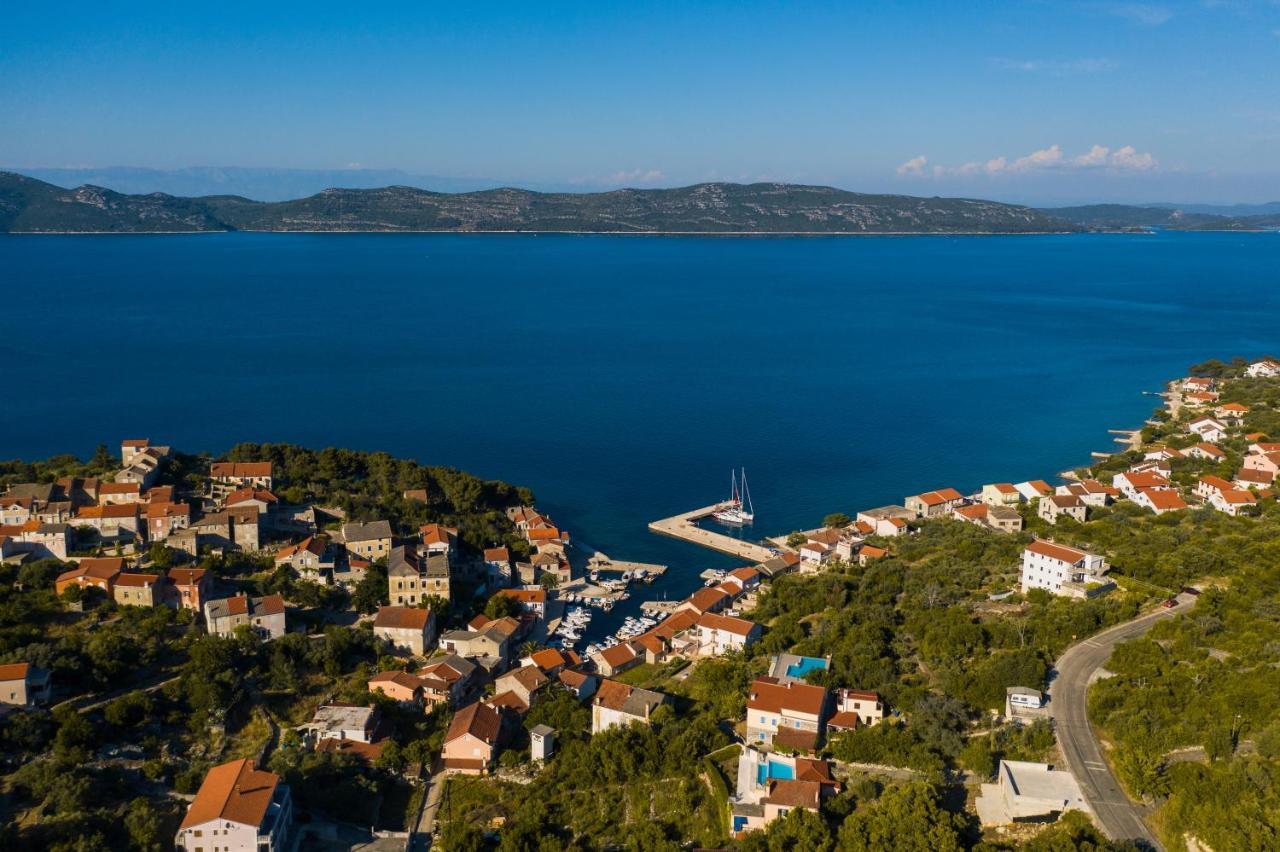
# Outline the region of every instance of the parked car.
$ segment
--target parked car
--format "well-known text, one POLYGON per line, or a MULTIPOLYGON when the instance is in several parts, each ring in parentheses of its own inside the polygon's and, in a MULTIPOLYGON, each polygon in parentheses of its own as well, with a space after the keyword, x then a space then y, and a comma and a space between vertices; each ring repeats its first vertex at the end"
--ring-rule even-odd
POLYGON ((1194 587, 1190 586, 1185 586, 1181 588, 1181 593, 1190 595, 1197 596, 1201 594, 1200 590, 1194 587))
POLYGON ((1178 602, 1175 598, 1169 598, 1163 602, 1162 607, 1168 609, 1173 608, 1177 606, 1178 602))

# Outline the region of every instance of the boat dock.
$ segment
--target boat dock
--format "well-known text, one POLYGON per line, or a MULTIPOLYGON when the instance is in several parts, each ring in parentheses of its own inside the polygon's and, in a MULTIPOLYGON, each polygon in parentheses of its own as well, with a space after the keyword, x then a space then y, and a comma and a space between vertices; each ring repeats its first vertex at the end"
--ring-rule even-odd
POLYGON ((717 504, 653 522, 648 525, 649 531, 686 541, 757 564, 765 561, 776 555, 774 550, 763 545, 697 527, 697 522, 730 505, 726 502, 717 504))
POLYGON ((641 603, 640 608, 643 612, 656 615, 670 615, 679 607, 682 602, 678 601, 669 601, 649 600, 641 603))
POLYGON ((590 571, 601 572, 631 573, 633 576, 642 571, 648 575, 661 576, 668 570, 666 565, 615 560, 596 550, 588 560, 587 566, 590 571))

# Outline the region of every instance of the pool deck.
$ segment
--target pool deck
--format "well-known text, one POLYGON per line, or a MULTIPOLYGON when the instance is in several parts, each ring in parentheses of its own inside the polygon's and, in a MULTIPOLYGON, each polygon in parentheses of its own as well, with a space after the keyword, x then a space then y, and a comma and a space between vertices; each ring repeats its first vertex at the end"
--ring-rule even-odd
POLYGON ((652 522, 648 525, 649 531, 686 541, 757 564, 766 561, 777 554, 771 549, 763 545, 707 530, 697 526, 697 522, 710 516, 729 504, 720 503, 652 522))

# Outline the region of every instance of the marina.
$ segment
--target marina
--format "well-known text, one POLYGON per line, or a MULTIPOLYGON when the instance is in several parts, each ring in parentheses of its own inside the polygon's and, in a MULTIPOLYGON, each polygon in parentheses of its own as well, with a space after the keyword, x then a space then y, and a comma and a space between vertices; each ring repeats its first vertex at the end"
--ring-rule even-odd
POLYGON ((647 526, 651 532, 679 539, 746 560, 753 564, 763 562, 779 554, 777 549, 703 528, 697 525, 699 521, 713 517, 719 512, 739 508, 733 501, 727 501, 652 522, 647 526))

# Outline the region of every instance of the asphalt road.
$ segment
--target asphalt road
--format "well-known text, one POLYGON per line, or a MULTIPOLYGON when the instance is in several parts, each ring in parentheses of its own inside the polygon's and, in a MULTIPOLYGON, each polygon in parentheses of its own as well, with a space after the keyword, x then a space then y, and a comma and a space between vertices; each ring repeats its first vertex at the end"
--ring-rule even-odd
POLYGON ((1068 768, 1077 780, 1104 833, 1113 840, 1131 840, 1144 848, 1161 849, 1160 845, 1143 818, 1144 808, 1129 799, 1108 765, 1101 745, 1090 725, 1087 716, 1087 689, 1092 675, 1107 662, 1116 644, 1141 636, 1156 622, 1190 610, 1196 598, 1180 594, 1178 606, 1168 609, 1161 609, 1108 629, 1067 649, 1055 665, 1056 675, 1050 683, 1048 708, 1055 723, 1056 734, 1068 768))

